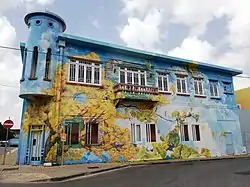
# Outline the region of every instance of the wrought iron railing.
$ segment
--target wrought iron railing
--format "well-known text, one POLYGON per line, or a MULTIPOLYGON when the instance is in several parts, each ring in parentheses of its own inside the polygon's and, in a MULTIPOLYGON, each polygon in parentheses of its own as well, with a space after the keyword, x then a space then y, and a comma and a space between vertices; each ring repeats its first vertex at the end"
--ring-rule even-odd
POLYGON ((125 92, 133 94, 142 94, 157 95, 158 93, 158 88, 148 86, 140 85, 136 85, 120 83, 120 84, 115 85, 114 87, 114 91, 115 93, 120 92, 125 92))

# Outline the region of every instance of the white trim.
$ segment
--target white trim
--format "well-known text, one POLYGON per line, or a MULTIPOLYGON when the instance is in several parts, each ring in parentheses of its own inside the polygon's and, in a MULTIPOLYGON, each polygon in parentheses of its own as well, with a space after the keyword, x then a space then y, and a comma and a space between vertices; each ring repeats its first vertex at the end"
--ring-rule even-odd
POLYGON ((211 81, 210 79, 209 84, 209 89, 211 98, 220 98, 219 87, 219 82, 217 81, 211 81), (214 86, 215 84, 217 91, 217 95, 215 95, 215 91, 214 86), (213 94, 211 91, 211 85, 212 83, 212 88, 213 94))
POLYGON ((170 84, 169 79, 169 74, 167 73, 159 73, 158 71, 157 76, 156 87, 158 88, 158 92, 165 93, 172 93, 170 91, 170 87, 169 82, 170 84), (167 90, 164 90, 164 83, 164 78, 167 78, 167 90), (162 88, 163 90, 161 90, 159 89, 159 85, 158 80, 159 82, 159 77, 161 77, 162 88))
POLYGON ((130 125, 131 131, 131 142, 136 144, 141 143, 142 143, 142 138, 143 140, 142 133, 142 125, 141 124, 131 123, 131 127, 130 125), (141 127, 140 128, 140 133, 139 131, 140 135, 140 141, 136 140, 138 139, 137 134, 137 126, 141 127))
POLYGON ((177 75, 176 76, 176 92, 177 94, 186 95, 190 95, 188 91, 187 82, 187 76, 185 75, 182 76, 184 77, 181 77, 177 75), (178 86, 177 81, 178 79, 180 79, 181 92, 178 92, 178 87, 177 84, 178 86), (182 80, 186 80, 185 81, 186 92, 183 92, 182 81, 182 80))
POLYGON ((193 83, 194 85, 194 95, 197 96, 206 96, 205 93, 204 86, 204 82, 203 78, 198 77, 194 77, 193 83), (198 93, 195 93, 195 82, 197 82, 197 89, 198 93), (201 83, 201 91, 200 88, 199 83, 200 85, 201 83), (202 92, 202 94, 199 93, 202 92))
POLYGON ((80 61, 84 63, 79 63, 79 61, 77 60, 73 60, 69 62, 68 75, 68 82, 72 83, 83 84, 92 85, 96 85, 100 86, 101 84, 101 75, 102 77, 101 68, 101 64, 95 63, 96 62, 84 61, 80 61), (84 71, 83 81, 80 82, 79 79, 79 68, 80 66, 84 68, 83 73, 84 71), (98 84, 94 83, 95 81, 95 68, 99 68, 99 82, 98 84), (71 64, 75 66, 74 69, 75 72, 74 77, 75 80, 73 81, 69 79, 73 77, 70 77, 71 64), (91 83, 87 82, 87 67, 91 67, 91 83))
POLYGON ((200 142, 202 140, 201 133, 201 125, 196 123, 192 123, 191 127, 192 139, 192 140, 196 142, 200 142), (198 125, 199 127, 200 140, 197 140, 196 133, 196 131, 195 126, 198 125))
POLYGON ((119 67, 119 80, 118 78, 120 84, 121 82, 120 76, 121 78, 121 74, 120 72, 124 72, 125 76, 125 84, 128 84, 128 78, 127 74, 129 73, 133 74, 131 76, 132 79, 131 84, 134 85, 135 85, 134 82, 134 78, 135 76, 133 75, 138 74, 138 84, 136 85, 142 85, 141 82, 141 75, 143 74, 144 76, 145 86, 147 86, 147 75, 146 71, 142 72, 139 70, 131 70, 129 69, 128 71, 128 68, 121 69, 121 67, 119 67))

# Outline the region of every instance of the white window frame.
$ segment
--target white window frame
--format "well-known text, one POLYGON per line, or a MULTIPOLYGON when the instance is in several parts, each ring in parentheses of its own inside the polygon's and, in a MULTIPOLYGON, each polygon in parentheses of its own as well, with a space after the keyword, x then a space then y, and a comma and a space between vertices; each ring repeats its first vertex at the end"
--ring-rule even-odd
POLYGON ((92 85, 96 85, 100 86, 101 84, 101 76, 102 78, 101 66, 100 62, 93 62, 85 60, 80 60, 82 61, 76 60, 70 60, 68 70, 68 82, 80 84, 92 85), (86 79, 87 67, 91 67, 91 83, 87 83, 86 79), (84 79, 83 81, 79 81, 79 67, 82 66, 84 67, 84 79), (75 67, 75 80, 73 81, 69 79, 71 78, 70 75, 71 65, 74 65, 75 67), (95 76, 95 68, 99 68, 99 83, 94 83, 95 79, 94 74, 95 76))
POLYGON ((189 125, 187 124, 181 124, 180 127, 180 133, 181 141, 184 142, 189 142, 190 140, 190 132, 189 125), (188 140, 185 140, 184 127, 184 125, 187 125, 188 133, 188 140))
POLYGON ((137 143, 141 143, 142 141, 142 125, 141 124, 131 123, 131 142, 137 144, 137 143), (137 126, 141 127, 140 128, 140 132, 139 130, 140 136, 140 141, 136 139, 138 139, 137 134, 137 126))
POLYGON ((197 96, 205 96, 204 89, 204 82, 203 78, 199 77, 194 77, 193 83, 194 85, 194 95, 197 96), (195 86, 197 82, 197 89, 198 93, 195 93, 195 86), (201 86, 201 91, 200 88, 200 84, 201 86))
POLYGON ((146 71, 142 70, 144 71, 138 70, 130 70, 133 68, 129 69, 131 68, 123 68, 119 67, 119 83, 121 83, 120 76, 121 71, 123 71, 125 74, 125 83, 123 84, 128 84, 127 81, 128 83, 127 75, 128 73, 132 73, 132 85, 134 85, 134 74, 136 74, 137 72, 138 76, 138 85, 144 86, 144 85, 141 85, 141 76, 143 73, 144 77, 145 85, 146 87, 147 85, 147 75, 146 71))
POLYGON ((191 125, 192 139, 193 141, 200 142, 202 140, 201 133, 201 128, 200 124, 197 124, 195 124, 195 123, 191 125), (197 126, 198 125, 199 127, 200 140, 197 140, 196 134, 196 130, 195 126, 197 126))
POLYGON ((169 74, 165 73, 161 73, 159 72, 157 76, 157 84, 158 90, 159 92, 168 93, 170 92, 169 85, 169 74), (165 89, 164 84, 164 78, 168 79, 167 80, 167 90, 163 90, 165 89), (162 90, 159 89, 159 78, 161 78, 162 88, 162 90))
POLYGON ((189 95, 188 91, 187 82, 187 75, 176 75, 176 93, 179 94, 185 95, 189 95), (177 90, 178 87, 177 84, 178 86, 177 81, 179 79, 180 79, 181 85, 181 92, 178 92, 178 88, 177 90), (183 80, 185 80, 186 92, 183 92, 182 81, 183 80))
POLYGON ((209 86, 210 94, 212 98, 219 98, 220 97, 219 88, 219 82, 217 81, 211 81, 210 79, 209 84, 209 86), (215 95, 215 87, 217 90, 217 95, 215 95), (212 93, 211 90, 211 84, 212 86, 212 93))
POLYGON ((146 124, 146 138, 147 142, 150 142, 148 143, 152 142, 151 138, 152 140, 151 133, 151 126, 152 124, 155 125, 155 137, 156 141, 154 142, 157 142, 157 131, 156 127, 157 129, 156 124, 152 123, 148 124, 146 124))

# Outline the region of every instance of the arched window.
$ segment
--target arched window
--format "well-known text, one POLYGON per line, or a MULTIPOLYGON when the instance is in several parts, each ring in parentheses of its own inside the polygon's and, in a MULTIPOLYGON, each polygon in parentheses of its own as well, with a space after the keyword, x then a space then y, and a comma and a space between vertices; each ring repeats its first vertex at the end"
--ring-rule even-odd
POLYGON ((44 80, 45 78, 45 80, 49 80, 50 67, 51 59, 51 48, 48 48, 46 56, 45 72, 44 80))
POLYGON ((30 77, 31 79, 35 79, 36 77, 37 62, 38 60, 38 48, 36 45, 33 49, 33 55, 32 59, 31 72, 30 77))
POLYGON ((26 62, 27 54, 27 48, 25 48, 23 56, 23 65, 22 74, 21 81, 24 81, 24 78, 26 66, 26 62))

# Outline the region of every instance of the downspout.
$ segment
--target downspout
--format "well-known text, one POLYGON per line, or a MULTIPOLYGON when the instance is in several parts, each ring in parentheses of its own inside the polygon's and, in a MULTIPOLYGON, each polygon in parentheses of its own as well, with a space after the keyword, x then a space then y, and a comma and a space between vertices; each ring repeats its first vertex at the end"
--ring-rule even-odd
MULTIPOLYGON (((58 77, 55 77, 59 80, 57 80, 56 93, 56 123, 58 126, 57 132, 59 135, 60 129, 60 124, 58 124, 62 122, 60 120, 61 110, 61 98, 62 84, 63 62, 63 58, 65 45, 65 41, 61 41, 60 39, 59 44, 59 58, 57 67, 58 69, 58 77)), ((57 149, 57 156, 59 152, 58 146, 57 149)), ((59 163, 58 156, 57 157, 57 163, 59 163)))

